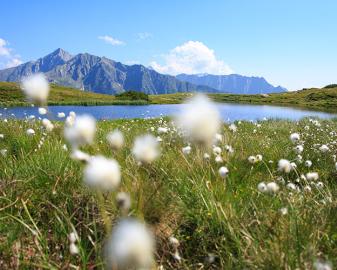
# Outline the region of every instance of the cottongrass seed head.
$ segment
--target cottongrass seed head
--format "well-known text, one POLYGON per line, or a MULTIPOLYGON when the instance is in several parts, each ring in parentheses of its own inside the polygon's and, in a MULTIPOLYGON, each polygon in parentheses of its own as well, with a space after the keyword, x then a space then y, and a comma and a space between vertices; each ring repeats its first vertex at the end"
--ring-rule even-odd
POLYGON ((49 85, 47 80, 45 76, 41 73, 37 73, 37 74, 32 75, 23 79, 21 84, 21 88, 24 93, 29 101, 40 104, 46 104, 49 93, 49 85))
POLYGON ((290 136, 290 140, 294 143, 298 142, 300 140, 300 136, 299 133, 292 133, 290 136))
POLYGON ((28 136, 32 136, 35 135, 35 131, 34 130, 30 128, 31 129, 27 129, 26 133, 28 136))
POLYGON ((219 171, 218 171, 221 178, 226 178, 229 172, 228 168, 224 166, 223 166, 221 167, 220 167, 219 171))
POLYGON ((279 159, 278 165, 278 169, 280 172, 289 173, 292 171, 293 167, 289 161, 285 159, 281 159, 280 161, 279 159))
POLYGON ((215 105, 204 95, 198 94, 190 99, 176 118, 176 122, 178 126, 182 131, 184 136, 190 141, 207 146, 209 146, 213 143, 215 136, 219 129, 221 123, 220 119, 220 115, 215 105))
POLYGON ((64 131, 64 135, 66 139, 72 146, 74 148, 87 144, 91 144, 93 142, 96 129, 96 122, 94 118, 92 116, 88 115, 82 115, 76 117, 74 122, 73 125, 69 126, 66 125, 64 131))
POLYGON ((92 156, 89 160, 84 170, 84 180, 85 184, 96 189, 107 191, 113 190, 117 189, 120 183, 121 179, 121 174, 120 167, 117 161, 112 159, 108 159, 102 156, 92 156))
POLYGON ((123 147, 124 141, 123 133, 117 129, 107 134, 106 138, 108 142, 112 149, 117 150, 121 149, 123 147))
POLYGON ((309 181, 315 181, 319 179, 319 174, 316 172, 308 172, 306 175, 306 179, 309 181))
POLYGON ((159 157, 160 153, 159 144, 157 140, 154 136, 150 134, 145 134, 147 135, 143 135, 136 137, 132 150, 132 153, 137 161, 147 164, 151 163, 159 157))
POLYGON ((128 218, 127 219, 123 219, 116 224, 112 231, 111 235, 107 241, 105 247, 105 253, 106 269, 151 269, 154 263, 153 255, 155 247, 153 235, 144 224, 134 219, 128 218))

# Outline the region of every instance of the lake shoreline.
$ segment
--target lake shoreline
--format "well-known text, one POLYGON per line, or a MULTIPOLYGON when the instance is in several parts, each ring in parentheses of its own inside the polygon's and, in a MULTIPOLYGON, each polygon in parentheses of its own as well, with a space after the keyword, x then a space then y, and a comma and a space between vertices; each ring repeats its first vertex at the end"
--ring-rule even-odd
MULTIPOLYGON (((82 106, 86 107, 101 106, 121 106, 125 105, 130 106, 137 106, 160 105, 174 105, 183 104, 184 102, 183 100, 181 101, 162 103, 152 102, 148 102, 141 100, 134 100, 136 101, 129 100, 125 100, 117 101, 112 102, 54 102, 48 103, 48 106, 82 106)), ((313 111, 317 111, 329 113, 337 113, 337 106, 329 107, 324 107, 312 105, 302 105, 290 103, 278 102, 280 103, 260 102, 256 101, 252 102, 242 101, 237 102, 237 101, 226 100, 224 101, 220 101, 216 100, 212 100, 218 104, 225 104, 250 105, 255 105, 281 107, 299 109, 313 111)), ((0 103, 0 108, 26 107, 30 107, 32 105, 29 103, 20 102, 16 103, 10 103, 8 104, 4 103, 0 103)))
MULTIPOLYGON (((316 110, 324 112, 337 112, 337 87, 335 88, 325 88, 319 89, 315 88, 307 89, 291 92, 287 92, 268 94, 240 94, 218 93, 217 94, 207 93, 208 97, 214 101, 220 103, 244 104, 253 105, 263 105, 278 106, 316 110)), ((114 95, 102 94, 86 91, 82 91, 77 89, 51 84, 48 102, 48 106, 96 106, 119 105, 142 105, 165 104, 181 104, 195 93, 189 92, 184 92, 169 94, 151 95, 147 96, 149 100, 141 99, 134 100, 124 99, 120 99, 114 95)), ((18 83, 0 82, 0 107, 8 107, 31 106, 26 101, 18 83)))
MULTIPOLYGON (((50 120, 63 120, 57 117, 58 113, 63 113, 67 116, 72 110, 77 114, 92 114, 97 120, 106 119, 115 119, 156 118, 163 116, 172 117, 186 105, 183 104, 151 104, 147 105, 112 105, 98 106, 68 105, 53 105, 48 107, 50 120)), ((252 104, 224 103, 215 103, 218 109, 222 120, 226 121, 249 120, 276 119, 298 120, 306 117, 333 118, 337 118, 337 113, 325 112, 316 110, 312 110, 301 108, 252 104)), ((23 119, 31 115, 44 118, 44 116, 39 114, 38 107, 27 106, 25 107, 19 106, 17 107, 0 108, 0 111, 2 118, 14 118, 23 119)))

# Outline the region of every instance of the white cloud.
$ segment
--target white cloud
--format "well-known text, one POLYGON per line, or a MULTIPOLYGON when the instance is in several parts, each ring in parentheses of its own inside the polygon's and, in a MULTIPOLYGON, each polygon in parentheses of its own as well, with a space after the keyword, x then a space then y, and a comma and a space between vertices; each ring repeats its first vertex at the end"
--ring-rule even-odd
POLYGON ((209 49, 206 45, 199 41, 188 41, 183 44, 172 49, 169 53, 162 56, 165 63, 162 65, 154 61, 149 64, 157 71, 161 73, 176 75, 181 73, 192 74, 203 73, 207 73, 219 75, 229 74, 233 72, 230 67, 221 60, 217 59, 213 49, 209 49))
POLYGON ((7 43, 4 39, 0 38, 0 56, 9 56, 10 54, 10 49, 6 46, 8 46, 8 41, 7 43))
POLYGON ((147 32, 139 32, 141 33, 137 33, 137 39, 139 40, 143 40, 148 39, 153 37, 153 35, 151 33, 147 32))
POLYGON ((103 35, 105 36, 99 36, 98 39, 102 40, 111 45, 116 46, 125 45, 125 42, 122 41, 107 35, 103 35))
POLYGON ((15 57, 13 58, 6 63, 6 68, 16 67, 17 66, 23 63, 21 59, 17 57, 15 57))
POLYGON ((8 41, 4 40, 5 39, 0 38, 0 68, 8 68, 17 66, 23 63, 22 62, 20 55, 14 54, 13 53, 13 49, 9 47, 9 45, 8 41))

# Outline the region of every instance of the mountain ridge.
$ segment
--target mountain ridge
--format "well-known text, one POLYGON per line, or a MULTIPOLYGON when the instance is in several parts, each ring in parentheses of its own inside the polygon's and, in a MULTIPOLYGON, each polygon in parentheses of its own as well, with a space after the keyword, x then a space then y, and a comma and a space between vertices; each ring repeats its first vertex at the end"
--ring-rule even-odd
MULTIPOLYGON (((50 82, 87 91, 104 94, 117 94, 131 90, 141 92, 148 94, 164 94, 186 92, 199 92, 216 93, 231 92, 236 93, 240 92, 240 87, 243 94, 249 83, 238 83, 234 84, 230 87, 222 88, 216 84, 203 81, 200 83, 193 78, 194 75, 181 74, 177 76, 168 75, 159 73, 153 69, 139 64, 131 65, 127 65, 110 59, 106 57, 101 57, 86 53, 81 53, 72 55, 63 49, 59 48, 51 53, 34 61, 30 61, 22 64, 16 67, 0 70, 0 81, 15 82, 21 81, 23 77, 40 72, 44 73, 50 82)), ((267 93, 266 89, 275 90, 262 78, 265 82, 264 89, 260 89, 260 92, 267 93)), ((206 76, 218 76, 208 74, 197 78, 203 78, 206 76)), ((240 75, 236 75, 245 78, 249 78, 240 75)))
POLYGON ((161 74, 153 70, 141 65, 135 65, 129 66, 104 57, 100 57, 86 53, 80 53, 74 56, 59 47, 58 49, 47 55, 35 61, 31 61, 9 69, 0 70, 0 81, 15 82, 19 82, 24 77, 39 72, 43 72, 50 82, 62 85, 103 94, 116 94, 131 90, 136 91, 143 92, 147 94, 161 94, 183 92, 205 92, 216 93, 218 91, 207 86, 200 86, 178 80, 173 76, 161 74))
POLYGON ((286 88, 279 86, 274 86, 267 82, 264 77, 250 76, 245 76, 237 74, 221 75, 216 75, 204 73, 202 74, 178 74, 176 77, 180 80, 200 85, 203 85, 211 87, 221 92, 226 92, 236 94, 255 94, 276 93, 285 92, 286 88))

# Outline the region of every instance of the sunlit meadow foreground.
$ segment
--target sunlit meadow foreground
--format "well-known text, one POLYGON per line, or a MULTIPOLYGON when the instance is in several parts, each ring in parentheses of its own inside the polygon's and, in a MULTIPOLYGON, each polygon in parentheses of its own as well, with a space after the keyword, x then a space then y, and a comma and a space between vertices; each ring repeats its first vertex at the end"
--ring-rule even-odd
POLYGON ((258 122, 236 122, 230 125, 220 123, 218 114, 210 102, 203 97, 196 97, 177 119, 127 120, 105 121, 96 122, 89 116, 68 115, 65 122, 52 122, 47 119, 47 107, 39 110, 42 120, 30 117, 25 120, 0 120, 1 177, 0 218, 0 269, 92 269, 96 268, 121 269, 332 269, 332 265, 337 265, 337 218, 336 197, 337 166, 336 162, 337 142, 337 120, 304 119, 298 122, 269 120, 258 122))

